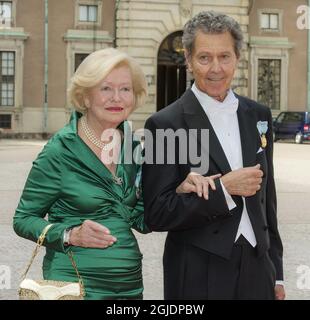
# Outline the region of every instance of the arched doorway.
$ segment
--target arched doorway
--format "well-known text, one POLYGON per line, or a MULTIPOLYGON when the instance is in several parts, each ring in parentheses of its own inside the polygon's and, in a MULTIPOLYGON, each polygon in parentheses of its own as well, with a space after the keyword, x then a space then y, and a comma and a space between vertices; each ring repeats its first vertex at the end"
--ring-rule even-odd
POLYGON ((160 47, 158 53, 157 82, 157 111, 158 111, 171 103, 181 96, 186 89, 187 76, 183 46, 181 41, 183 32, 181 31, 177 31, 165 38, 160 47))

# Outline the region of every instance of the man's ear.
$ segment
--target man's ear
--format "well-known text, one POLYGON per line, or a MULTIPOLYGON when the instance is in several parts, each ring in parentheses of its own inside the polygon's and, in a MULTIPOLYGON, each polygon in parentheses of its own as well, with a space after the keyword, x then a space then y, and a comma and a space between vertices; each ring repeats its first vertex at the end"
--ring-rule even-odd
POLYGON ((191 57, 190 53, 185 49, 184 53, 186 61, 187 66, 189 71, 192 72, 191 57))

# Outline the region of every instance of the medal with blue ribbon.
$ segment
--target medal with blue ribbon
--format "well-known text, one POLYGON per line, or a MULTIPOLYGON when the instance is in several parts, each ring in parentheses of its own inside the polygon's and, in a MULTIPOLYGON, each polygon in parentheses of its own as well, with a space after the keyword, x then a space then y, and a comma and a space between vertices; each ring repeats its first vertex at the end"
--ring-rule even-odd
POLYGON ((257 124, 257 128, 259 132, 261 139, 261 146, 262 148, 266 148, 267 144, 266 134, 268 129, 268 122, 266 121, 258 121, 257 124))

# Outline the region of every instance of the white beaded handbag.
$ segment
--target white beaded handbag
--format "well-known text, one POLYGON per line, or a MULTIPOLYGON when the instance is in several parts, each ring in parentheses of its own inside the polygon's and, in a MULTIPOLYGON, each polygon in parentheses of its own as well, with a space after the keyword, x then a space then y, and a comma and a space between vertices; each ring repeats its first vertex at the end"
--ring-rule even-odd
POLYGON ((84 300, 85 293, 83 281, 79 273, 71 251, 68 252, 68 255, 71 261, 73 267, 77 275, 78 282, 71 282, 48 280, 33 280, 25 277, 27 274, 38 252, 44 241, 46 235, 52 224, 48 224, 44 229, 38 240, 30 261, 22 277, 22 281, 19 287, 19 299, 22 300, 84 300))

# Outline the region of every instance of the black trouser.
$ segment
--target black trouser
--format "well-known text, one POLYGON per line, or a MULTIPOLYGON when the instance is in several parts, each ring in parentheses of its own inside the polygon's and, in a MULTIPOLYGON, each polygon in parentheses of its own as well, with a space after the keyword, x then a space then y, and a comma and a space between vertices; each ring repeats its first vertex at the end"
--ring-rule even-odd
POLYGON ((165 299, 199 299, 240 300, 249 299, 274 300, 275 270, 267 252, 263 257, 258 257, 256 251, 243 236, 240 236, 237 242, 234 244, 231 258, 227 260, 218 256, 209 253, 197 247, 176 244, 170 240, 166 243, 166 248, 164 258, 164 291, 165 299))

